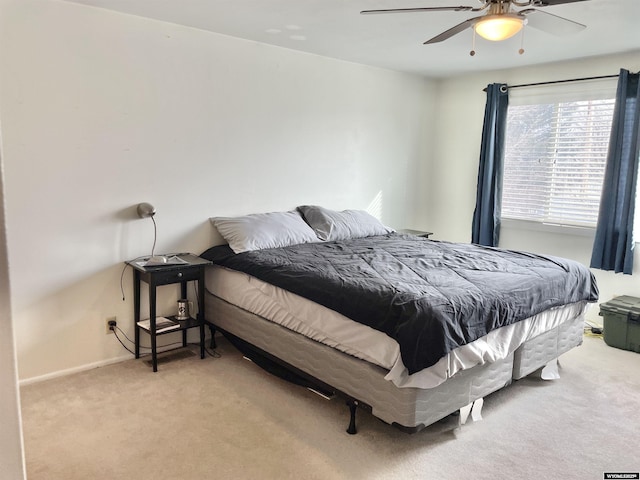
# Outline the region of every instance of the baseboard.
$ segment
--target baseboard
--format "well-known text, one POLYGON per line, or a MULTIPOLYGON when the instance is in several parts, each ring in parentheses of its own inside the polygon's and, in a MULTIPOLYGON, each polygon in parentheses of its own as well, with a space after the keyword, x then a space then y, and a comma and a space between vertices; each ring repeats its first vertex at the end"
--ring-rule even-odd
POLYGON ((100 361, 54 372, 43 375, 20 380, 18 383, 20 387, 31 384, 80 372, 121 362, 133 358, 131 354, 122 356, 100 361))
MULTIPOLYGON (((132 359, 134 355, 130 354, 125 355, 83 365, 38 376, 25 379, 19 380, 18 385, 23 386, 60 377, 109 365, 132 359)), ((158 354, 174 349, 176 347, 172 347, 165 349, 162 346, 158 348, 158 354)), ((210 342, 210 336, 205 335, 205 346, 210 342)))

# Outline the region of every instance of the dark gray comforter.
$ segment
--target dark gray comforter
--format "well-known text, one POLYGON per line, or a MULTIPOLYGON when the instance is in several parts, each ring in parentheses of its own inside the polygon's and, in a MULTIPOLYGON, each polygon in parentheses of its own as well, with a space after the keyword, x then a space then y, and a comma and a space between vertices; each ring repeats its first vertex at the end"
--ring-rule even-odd
POLYGON ((338 242, 323 242, 234 254, 227 245, 210 248, 202 256, 230 269, 238 270, 309 299, 370 327, 384 332, 399 343, 403 361, 410 374, 429 367, 451 350, 480 338, 492 330, 524 319, 550 308, 583 300, 594 302, 599 297, 596 282, 589 270, 577 262, 565 259, 467 244, 457 244, 398 234, 391 234, 338 242))

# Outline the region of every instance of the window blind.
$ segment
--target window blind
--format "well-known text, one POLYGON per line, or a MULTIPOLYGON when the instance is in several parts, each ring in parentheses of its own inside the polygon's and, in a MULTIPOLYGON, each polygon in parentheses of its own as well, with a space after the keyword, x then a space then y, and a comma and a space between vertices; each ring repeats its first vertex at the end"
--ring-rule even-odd
POLYGON ((615 99, 603 99, 509 106, 505 147, 505 168, 503 186, 502 217, 571 226, 595 227, 597 220, 615 99))

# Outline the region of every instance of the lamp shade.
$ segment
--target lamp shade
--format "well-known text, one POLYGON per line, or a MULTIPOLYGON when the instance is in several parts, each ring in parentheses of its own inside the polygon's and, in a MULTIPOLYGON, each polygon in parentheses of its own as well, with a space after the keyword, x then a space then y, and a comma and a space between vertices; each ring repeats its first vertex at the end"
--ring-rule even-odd
POLYGON ((154 206, 148 203, 144 202, 145 203, 140 203, 137 207, 137 211, 138 215, 142 218, 152 217, 156 214, 156 210, 154 206))
POLYGON ((474 28, 477 34, 488 40, 495 41, 499 41, 507 39, 518 33, 523 28, 523 19, 517 15, 513 14, 498 14, 494 15, 488 15, 477 22, 474 28))

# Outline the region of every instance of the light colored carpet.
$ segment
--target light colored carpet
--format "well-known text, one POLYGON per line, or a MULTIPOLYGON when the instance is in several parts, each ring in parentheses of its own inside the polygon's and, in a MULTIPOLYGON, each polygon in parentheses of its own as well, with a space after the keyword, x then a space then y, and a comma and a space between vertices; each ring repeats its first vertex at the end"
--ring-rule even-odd
POLYGON ((452 417, 413 435, 405 434, 359 410, 357 436, 347 435, 348 409, 341 399, 327 401, 302 388, 273 377, 246 360, 222 338, 219 342, 220 358, 193 356, 163 363, 155 375, 144 361, 133 360, 23 387, 21 391, 28 476, 30 480, 81 479, 391 479, 602 479, 605 471, 640 471, 640 355, 606 346, 600 338, 585 338, 585 344, 561 357, 561 380, 547 382, 528 377, 485 399, 482 421, 458 427, 452 417))

